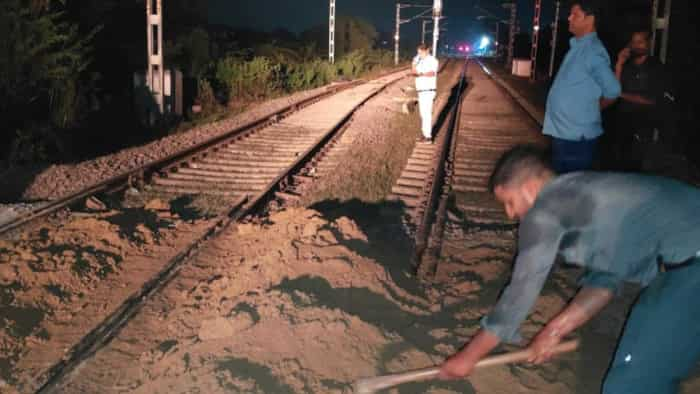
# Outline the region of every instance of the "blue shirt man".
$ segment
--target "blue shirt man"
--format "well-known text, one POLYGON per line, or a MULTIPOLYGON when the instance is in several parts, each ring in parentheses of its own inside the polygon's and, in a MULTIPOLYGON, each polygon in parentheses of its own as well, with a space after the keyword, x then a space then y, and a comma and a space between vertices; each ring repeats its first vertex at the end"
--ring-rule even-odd
POLYGON ((575 36, 570 40, 571 47, 565 58, 550 90, 547 100, 543 129, 543 133, 552 137, 553 166, 560 173, 590 169, 592 165, 598 137, 603 133, 600 109, 611 104, 621 94, 621 87, 611 67, 609 55, 595 32, 595 9, 584 1, 573 4, 569 18, 569 29, 575 36))
POLYGON ((700 189, 669 179, 634 174, 582 172, 556 176, 540 149, 529 146, 518 146, 504 154, 495 167, 490 186, 510 217, 520 219, 518 254, 511 280, 494 308, 482 321, 482 329, 466 347, 442 365, 441 374, 445 377, 462 376, 471 372, 476 362, 502 341, 519 341, 518 329, 534 304, 557 257, 584 267, 586 271, 581 281, 582 287, 572 301, 539 332, 530 345, 531 362, 545 362, 562 338, 585 323, 610 302, 623 281, 638 283, 644 288, 628 319, 603 387, 603 394, 676 394, 681 379, 688 375, 700 359, 700 303, 696 302, 700 282, 700 189))

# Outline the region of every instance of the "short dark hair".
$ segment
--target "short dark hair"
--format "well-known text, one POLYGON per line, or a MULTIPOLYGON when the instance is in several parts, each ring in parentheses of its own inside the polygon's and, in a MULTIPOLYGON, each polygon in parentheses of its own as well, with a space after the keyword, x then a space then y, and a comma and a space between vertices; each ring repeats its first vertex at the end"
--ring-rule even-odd
POLYGON ((652 36, 653 36, 652 31, 648 28, 637 28, 639 29, 634 29, 630 35, 630 39, 632 39, 633 38, 635 34, 643 34, 645 35, 647 40, 651 40, 652 36))
POLYGON ((498 160, 490 177, 488 185, 489 190, 492 194, 497 187, 521 182, 532 176, 538 176, 546 172, 554 172, 547 151, 541 147, 533 144, 521 144, 514 147, 505 152, 498 160))
POLYGON ((417 50, 424 51, 425 51, 429 50, 429 47, 427 45, 422 43, 417 46, 417 50))
POLYGON ((600 16, 601 10, 601 3, 597 0, 570 0, 570 6, 578 5, 585 14, 588 15, 596 16, 596 17, 600 16))

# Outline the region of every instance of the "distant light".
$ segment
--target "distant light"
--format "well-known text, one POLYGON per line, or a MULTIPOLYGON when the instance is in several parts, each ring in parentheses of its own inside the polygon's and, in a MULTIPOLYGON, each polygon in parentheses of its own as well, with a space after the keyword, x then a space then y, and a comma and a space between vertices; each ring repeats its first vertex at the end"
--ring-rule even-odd
POLYGON ((480 42, 479 49, 484 49, 490 44, 490 40, 487 36, 482 37, 482 38, 480 42))
POLYGON ((540 26, 539 25, 535 25, 534 27, 534 31, 539 31, 540 26))
POLYGON ((399 40, 399 36, 397 33, 394 37, 395 40, 399 40))
POLYGON ((460 46, 459 49, 459 51, 463 51, 461 52, 465 51, 465 47, 464 46, 460 46))

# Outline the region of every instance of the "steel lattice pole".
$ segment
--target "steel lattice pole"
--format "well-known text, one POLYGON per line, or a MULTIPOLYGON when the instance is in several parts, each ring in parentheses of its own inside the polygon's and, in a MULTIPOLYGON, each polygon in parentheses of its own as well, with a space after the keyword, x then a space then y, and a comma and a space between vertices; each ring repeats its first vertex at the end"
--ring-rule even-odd
POLYGON ((399 50, 400 28, 400 4, 396 3, 396 17, 395 34, 394 38, 395 42, 394 53, 394 59, 395 65, 399 65, 399 50))
POLYGON ((560 12, 560 1, 556 1, 555 12, 555 18, 553 23, 552 34, 551 49, 551 53, 549 69, 549 74, 550 80, 553 76, 554 65, 557 43, 558 35, 558 31, 560 12))
POLYGON ((533 20, 533 34, 531 52, 531 60, 530 81, 536 81, 537 59, 538 45, 540 25, 541 5, 541 0, 535 0, 535 10, 533 20))
POLYGON ((516 28, 517 6, 515 2, 510 3, 511 12, 510 17, 509 33, 508 54, 507 63, 508 67, 511 67, 514 55, 514 45, 516 32, 516 28))
POLYGON ((329 61, 332 65, 334 63, 335 55, 335 18, 336 4, 336 0, 329 0, 329 61))

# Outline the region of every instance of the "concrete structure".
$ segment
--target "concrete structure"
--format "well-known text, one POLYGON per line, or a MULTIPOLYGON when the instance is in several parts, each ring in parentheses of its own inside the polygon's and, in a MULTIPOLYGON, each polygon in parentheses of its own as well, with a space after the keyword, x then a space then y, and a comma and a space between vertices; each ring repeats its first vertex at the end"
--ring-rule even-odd
POLYGON ((164 115, 174 115, 181 116, 183 112, 182 92, 183 88, 182 81, 182 73, 178 70, 166 70, 164 66, 163 53, 163 17, 162 0, 146 0, 147 42, 147 68, 145 73, 134 73, 135 102, 141 113, 142 120, 149 125, 154 125, 164 115))
POLYGON ((141 119, 144 124, 154 125, 164 116, 183 116, 183 100, 182 96, 183 88, 183 75, 178 69, 169 69, 163 72, 159 87, 159 94, 154 94, 149 83, 147 72, 140 72, 134 73, 133 79, 134 93, 134 100, 141 119), (156 101, 159 96, 161 101, 156 101))
POLYGON ((147 26, 147 48, 148 54, 147 59, 148 63, 146 75, 146 83, 150 90, 156 105, 160 114, 162 114, 164 109, 164 95, 163 91, 164 81, 164 74, 162 41, 162 0, 146 0, 147 26))

